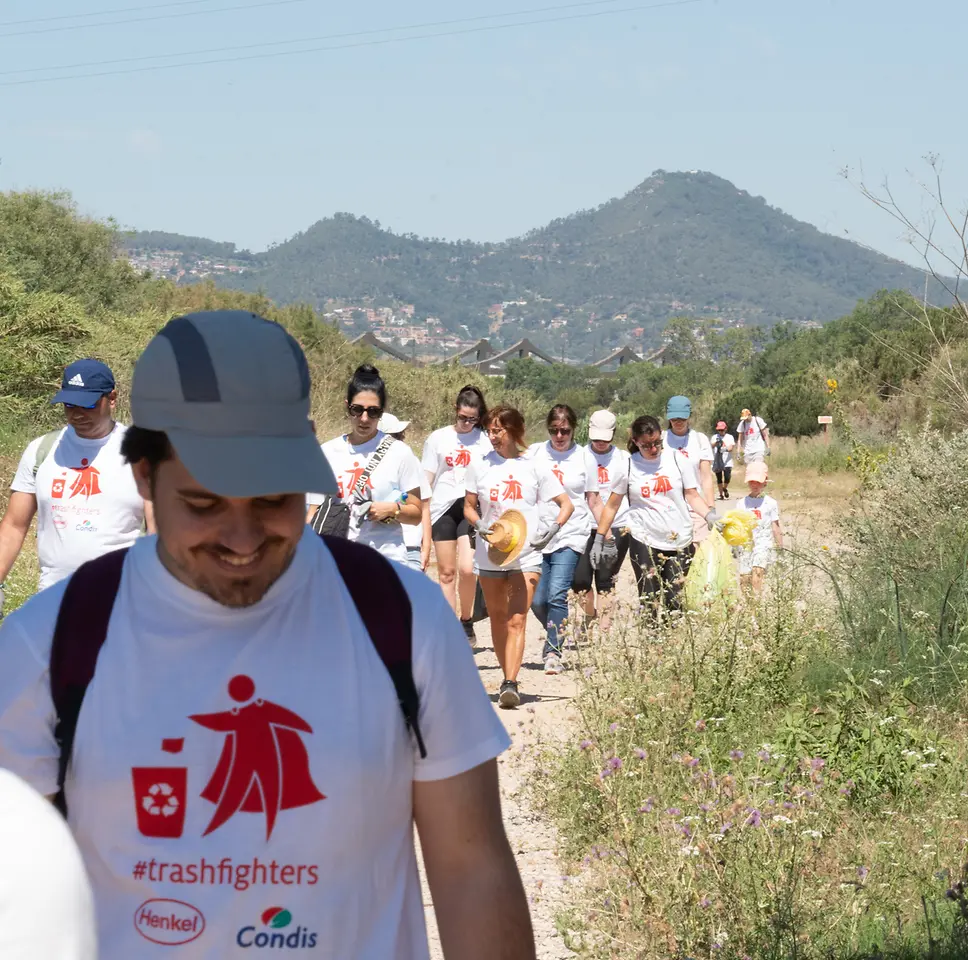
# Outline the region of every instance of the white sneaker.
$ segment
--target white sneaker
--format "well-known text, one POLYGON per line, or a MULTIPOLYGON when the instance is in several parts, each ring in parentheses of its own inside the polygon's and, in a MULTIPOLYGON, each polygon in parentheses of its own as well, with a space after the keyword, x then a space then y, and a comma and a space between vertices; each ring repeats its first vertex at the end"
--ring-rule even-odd
POLYGON ((554 654, 550 654, 545 661, 544 669, 546 675, 559 675, 564 669, 560 658, 554 654))

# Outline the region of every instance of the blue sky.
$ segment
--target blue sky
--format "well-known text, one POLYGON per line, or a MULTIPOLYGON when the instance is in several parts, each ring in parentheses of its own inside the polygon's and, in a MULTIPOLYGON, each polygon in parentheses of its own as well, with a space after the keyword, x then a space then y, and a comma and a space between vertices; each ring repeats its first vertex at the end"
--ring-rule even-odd
MULTIPOLYGON (((152 5, 140 0, 7 0, 0 15, 0 189, 68 189, 86 213, 114 217, 124 226, 199 234, 260 250, 339 210, 364 214, 398 231, 450 238, 502 239, 624 193, 656 169, 709 169, 820 228, 913 260, 897 226, 839 176, 847 165, 876 187, 887 177, 908 209, 916 213, 924 206, 910 173, 925 174, 924 154, 937 153, 944 159, 946 191, 959 207, 968 199, 968 127, 960 116, 962 80, 958 44, 968 28, 965 0, 811 0, 708 0, 504 29, 381 44, 401 31, 251 50, 247 54, 316 46, 360 45, 298 55, 43 83, 16 84, 52 74, 22 70, 342 34, 539 8, 563 8, 415 31, 409 35, 645 6, 646 0, 618 0, 575 6, 548 0, 413 0, 405 6, 384 0, 340 4, 327 0, 172 0, 152 5), (47 19, 130 6, 138 10, 91 18, 47 19), (105 22, 166 16, 140 24, 105 22)), ((175 58, 60 71, 64 75, 184 62, 175 58)), ((205 60, 244 52, 198 55, 205 60)))

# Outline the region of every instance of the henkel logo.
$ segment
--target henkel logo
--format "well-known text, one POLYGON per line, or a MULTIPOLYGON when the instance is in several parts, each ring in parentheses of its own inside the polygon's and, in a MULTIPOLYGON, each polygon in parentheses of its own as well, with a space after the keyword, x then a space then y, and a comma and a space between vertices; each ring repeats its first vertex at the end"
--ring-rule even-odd
POLYGON ((182 945, 191 942, 199 937, 205 929, 205 918, 201 911, 188 903, 171 899, 149 899, 139 906, 134 915, 134 927, 142 937, 154 943, 164 945, 182 945))
POLYGON ((254 925, 241 928, 236 937, 237 945, 244 948, 254 947, 260 949, 311 949, 317 946, 318 934, 298 925, 294 930, 288 931, 293 918, 289 910, 279 906, 266 909, 261 916, 261 925, 267 929, 260 930, 254 925), (287 932, 277 932, 285 929, 287 932))

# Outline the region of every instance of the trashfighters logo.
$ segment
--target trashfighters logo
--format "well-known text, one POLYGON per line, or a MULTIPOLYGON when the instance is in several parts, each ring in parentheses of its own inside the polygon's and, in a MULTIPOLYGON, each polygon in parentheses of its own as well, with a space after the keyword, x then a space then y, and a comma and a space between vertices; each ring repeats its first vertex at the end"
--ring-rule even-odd
MULTIPOLYGON (((216 806, 203 836, 212 833, 238 813, 262 813, 265 817, 266 840, 270 840, 279 812, 316 803, 326 798, 312 780, 308 752, 302 735, 313 733, 312 727, 296 713, 276 703, 255 697, 256 684, 249 676, 239 674, 232 678, 227 685, 228 696, 237 704, 222 712, 190 715, 189 719, 207 730, 224 734, 224 742, 216 766, 200 796, 216 806)), ((138 830, 145 837, 174 839, 182 836, 186 820, 188 768, 170 766, 132 767, 132 780, 138 830)), ((181 754, 185 738, 163 739, 162 751, 172 754, 181 754)))
POLYGON ((239 947, 246 948, 254 947, 260 949, 311 949, 317 946, 318 934, 299 924, 293 930, 289 929, 293 919, 291 912, 283 907, 273 906, 264 911, 261 916, 261 930, 255 925, 246 926, 240 929, 236 936, 236 942, 239 947))

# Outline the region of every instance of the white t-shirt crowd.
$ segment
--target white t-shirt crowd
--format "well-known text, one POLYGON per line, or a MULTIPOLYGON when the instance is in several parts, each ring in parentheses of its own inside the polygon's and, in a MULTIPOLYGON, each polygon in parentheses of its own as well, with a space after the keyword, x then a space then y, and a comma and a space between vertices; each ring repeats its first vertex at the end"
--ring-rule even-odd
POLYGON ((40 590, 68 576, 83 563, 117 548, 131 546, 142 533, 145 507, 137 489, 131 467, 123 462, 120 449, 126 427, 117 423, 111 433, 100 439, 83 439, 69 426, 62 430, 54 446, 34 475, 39 448, 43 438, 38 438, 28 444, 11 485, 11 491, 33 494, 37 502, 37 545, 40 568, 40 590))

